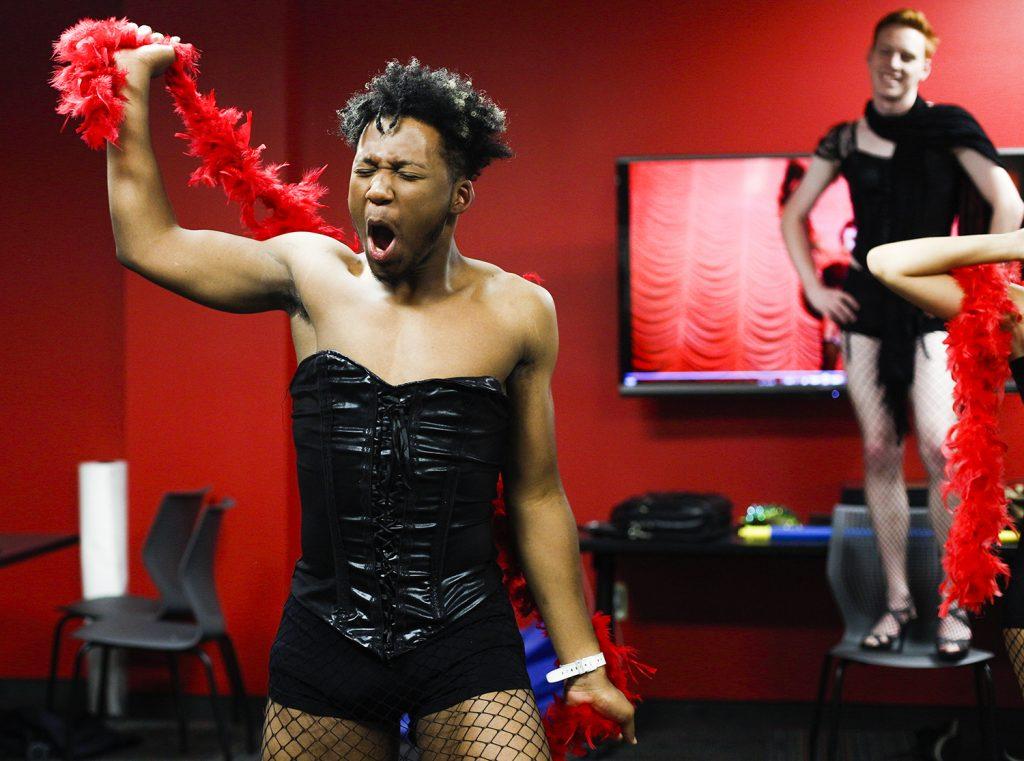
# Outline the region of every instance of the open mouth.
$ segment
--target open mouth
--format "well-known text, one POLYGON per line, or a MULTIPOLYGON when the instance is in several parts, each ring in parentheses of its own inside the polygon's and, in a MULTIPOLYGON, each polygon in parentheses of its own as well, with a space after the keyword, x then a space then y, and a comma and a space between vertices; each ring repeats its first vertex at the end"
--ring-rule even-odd
POLYGON ((367 243, 368 253, 374 258, 378 260, 385 259, 392 251, 396 238, 395 232, 388 224, 381 221, 373 221, 367 223, 367 243))

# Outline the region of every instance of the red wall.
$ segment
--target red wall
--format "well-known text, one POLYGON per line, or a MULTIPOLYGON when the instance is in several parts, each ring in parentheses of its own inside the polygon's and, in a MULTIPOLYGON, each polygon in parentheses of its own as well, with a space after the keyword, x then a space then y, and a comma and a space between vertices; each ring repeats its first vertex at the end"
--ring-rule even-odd
MULTIPOLYGON (((0 532, 77 532, 77 463, 84 460, 123 457, 125 372, 122 271, 114 258, 106 200, 102 156, 83 149, 70 134, 58 134, 63 120, 53 112, 54 98, 47 84, 50 68, 48 42, 79 16, 58 2, 40 4, 14 21, 8 13, 0 26, 4 98, 0 99, 0 132, 4 149, 0 170, 0 185, 3 189, 2 311, 4 323, 0 352, 0 400, 4 433, 0 461, 3 506, 0 510, 0 532)), ((74 598, 81 590, 77 552, 66 549, 23 564, 0 569, 0 595, 5 611, 0 617, 0 676, 37 677, 45 673, 55 604, 74 598)), ((116 13, 118 2, 94 3, 94 14, 116 13)))
MULTIPOLYGON (((563 350, 555 382, 562 473, 579 520, 603 517, 620 498, 647 489, 714 489, 728 494, 740 507, 754 500, 782 501, 802 513, 828 511, 842 482, 860 477, 858 435, 846 402, 793 399, 624 399, 617 395, 616 253, 614 159, 630 154, 810 150, 829 124, 857 114, 868 94, 864 59, 871 25, 890 3, 689 3, 473 3, 279 4, 207 3, 124 3, 126 14, 197 43, 205 52, 202 84, 216 88, 221 102, 255 110, 254 141, 268 143, 268 157, 302 167, 327 162, 332 221, 347 222, 344 200, 350 151, 331 135, 335 109, 391 56, 462 69, 508 109, 515 159, 488 169, 478 183, 478 202, 459 227, 462 250, 513 271, 539 270, 558 303, 563 350)), ((40 467, 37 449, 11 450, 14 505, 37 493, 42 466, 51 484, 57 467, 69 489, 58 499, 62 527, 74 526, 73 464, 83 457, 125 455, 130 461, 134 557, 161 489, 210 483, 239 502, 226 522, 219 572, 228 621, 239 642, 247 681, 254 690, 265 689, 265 661, 297 549, 285 386, 294 363, 283 317, 219 315, 162 293, 138 278, 114 272, 102 200, 102 161, 68 136, 55 137, 40 52, 66 21, 56 13, 34 20, 21 48, 37 70, 18 77, 32 90, 36 116, 25 119, 26 154, 60 157, 60 171, 30 183, 37 200, 21 200, 25 241, 52 239, 50 270, 21 266, 5 298, 33 327, 19 333, 4 386, 19 394, 67 388, 46 362, 65 341, 80 355, 107 356, 90 382, 108 394, 87 407, 78 401, 73 426, 58 418, 39 424, 28 404, 14 410, 18 440, 45 442, 49 456, 40 467), (63 238, 41 197, 45 192, 76 202, 61 213, 62 226, 72 212, 83 220, 63 238), (32 310, 24 301, 38 281, 69 307, 32 310), (123 288, 123 302, 104 301, 106 322, 95 319, 97 294, 123 288), (96 437, 100 419, 113 421, 107 438, 84 447, 82 430, 96 437), (99 256, 83 255, 82 234, 94 235, 99 256), (70 267, 83 272, 73 280, 60 276, 70 267)), ((630 637, 661 670, 649 690, 653 696, 810 699, 821 652, 837 635, 819 564, 653 562, 623 569, 632 589, 630 637), (645 591, 653 587, 680 591, 663 599, 645 591)), ((1013 95, 1024 74, 1017 37, 1024 7, 995 0, 934 0, 926 9, 943 38, 926 96, 968 105, 1000 146, 1021 145, 1024 100, 1013 95)), ((170 191, 182 225, 238 229, 231 212, 213 192, 182 189, 190 163, 179 155, 165 101, 157 97, 155 128, 170 191)), ((0 675, 42 675, 49 602, 72 595, 78 572, 54 560, 50 590, 37 587, 39 603, 20 600, 33 627, 10 635, 24 646, 0 652, 0 675)), ((968 698, 967 685, 951 678, 922 689, 883 683, 852 696, 946 702, 968 698)), ((1005 415, 1009 440, 1024 441, 1020 403, 1012 400, 1005 415)), ((5 528, 49 527, 58 521, 7 517, 5 528)), ((31 578, 28 565, 1 572, 25 583, 31 578)), ((1011 452, 1011 470, 1023 471, 1019 446, 1011 452)), ((136 563, 132 587, 145 589, 136 563)), ((909 457, 912 474, 922 474, 916 456, 909 457)))

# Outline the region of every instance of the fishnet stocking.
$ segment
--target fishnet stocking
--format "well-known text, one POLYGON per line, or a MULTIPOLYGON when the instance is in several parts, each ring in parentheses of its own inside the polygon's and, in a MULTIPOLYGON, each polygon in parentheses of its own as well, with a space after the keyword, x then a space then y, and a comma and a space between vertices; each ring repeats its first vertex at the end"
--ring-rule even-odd
POLYGON ((1003 630, 1005 646, 1020 688, 1023 696, 1024 694, 1024 629, 1018 628, 1006 628, 1003 630))
POLYGON ((352 721, 329 717, 318 716, 282 706, 268 699, 264 724, 261 757, 263 761, 311 761, 315 759, 354 761, 390 761, 397 756, 398 739, 385 732, 352 721))
POLYGON ((501 588, 462 617, 414 649, 385 660, 347 638, 291 597, 286 604, 270 660, 270 691, 263 740, 263 761, 338 759, 357 761, 528 761, 549 759, 545 734, 526 671, 523 644, 507 595, 501 588), (402 740, 400 730, 404 716, 408 716, 408 738, 402 740))
POLYGON ((264 727, 262 761, 311 761, 315 759, 354 761, 475 761, 550 761, 540 715, 529 689, 487 693, 461 702, 453 707, 428 715, 416 722, 415 744, 399 744, 397 729, 390 733, 358 722, 309 714, 268 701, 264 727))
MULTIPOLYGON (((946 332, 932 332, 924 335, 917 345, 915 361, 915 379, 910 390, 920 457, 928 473, 929 479, 928 509, 930 518, 938 547, 944 548, 954 516, 943 502, 941 494, 946 460, 942 450, 947 433, 956 420, 952 405, 954 383, 947 366, 946 348, 943 342, 946 337, 946 332)), ((950 640, 968 639, 971 635, 971 629, 951 614, 939 620, 937 635, 950 640)), ((951 509, 957 504, 951 494, 951 509)), ((942 648, 952 651, 956 646, 950 645, 942 648)), ((950 610, 957 610, 957 605, 950 610)))
MULTIPOLYGON (((865 493, 887 584, 887 604, 890 609, 899 610, 912 604, 906 576, 907 539, 909 524, 909 508, 903 471, 904 446, 898 440, 891 416, 884 403, 883 390, 877 381, 877 363, 880 339, 849 332, 846 336, 844 363, 848 377, 848 389, 863 437, 865 493)), ((914 382, 909 390, 920 455, 929 476, 929 513, 937 544, 943 547, 953 518, 942 503, 941 490, 945 462, 941 447, 955 418, 952 408, 953 382, 947 369, 943 331, 924 334, 916 345, 914 382)), ((868 644, 877 644, 880 639, 895 637, 900 629, 896 617, 886 614, 879 619, 868 638, 868 644)), ((969 638, 969 629, 951 617, 940 620, 939 635, 951 639, 969 638)))
POLYGON ((488 693, 462 702, 451 708, 427 716, 417 722, 416 737, 423 761, 460 761, 464 759, 487 759, 491 761, 548 761, 550 757, 540 715, 531 692, 527 690, 488 693))

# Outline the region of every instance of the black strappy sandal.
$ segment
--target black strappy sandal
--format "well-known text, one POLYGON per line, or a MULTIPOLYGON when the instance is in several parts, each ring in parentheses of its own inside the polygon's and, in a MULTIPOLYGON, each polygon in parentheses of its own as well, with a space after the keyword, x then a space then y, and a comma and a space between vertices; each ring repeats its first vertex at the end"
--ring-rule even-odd
MULTIPOLYGON (((958 639, 936 636, 936 648, 937 656, 940 660, 953 662, 961 660, 966 656, 970 649, 972 637, 958 639), (949 647, 953 649, 944 649, 949 647)), ((971 626, 968 614, 957 606, 951 609, 948 614, 964 625, 970 630, 971 626)))
POLYGON ((862 640, 860 646, 863 650, 875 651, 902 651, 908 625, 917 618, 915 606, 911 603, 904 607, 897 609, 887 609, 886 613, 876 622, 876 628, 886 616, 894 619, 898 627, 898 632, 895 637, 884 633, 869 632, 862 640))

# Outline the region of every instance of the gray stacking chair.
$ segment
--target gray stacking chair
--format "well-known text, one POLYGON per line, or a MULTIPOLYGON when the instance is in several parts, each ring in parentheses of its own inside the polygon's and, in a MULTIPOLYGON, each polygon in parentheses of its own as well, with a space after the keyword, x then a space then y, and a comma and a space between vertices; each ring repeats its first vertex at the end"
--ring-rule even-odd
POLYGON ((58 607, 64 613, 55 626, 52 644, 50 669, 46 695, 46 708, 52 712, 63 629, 68 622, 75 619, 97 620, 109 617, 131 615, 151 618, 168 617, 188 617, 192 614, 179 579, 179 567, 198 515, 210 487, 198 490, 166 492, 162 498, 142 551, 143 562, 159 593, 159 599, 133 595, 122 595, 80 600, 58 607))
POLYGON ((939 660, 935 655, 935 635, 938 623, 939 586, 943 575, 939 554, 926 509, 911 509, 907 564, 908 579, 919 617, 910 625, 901 652, 862 650, 860 642, 886 608, 885 581, 868 511, 865 506, 837 505, 834 510, 827 560, 828 581, 845 625, 842 639, 826 654, 822 667, 816 704, 809 737, 810 760, 816 761, 819 730, 832 674, 830 722, 828 740, 828 760, 837 758, 843 682, 847 668, 851 663, 907 669, 935 669, 973 667, 981 733, 988 759, 997 759, 994 717, 994 694, 990 665, 993 653, 972 647, 963 660, 952 662, 939 660))
POLYGON ((177 662, 178 654, 191 654, 199 659, 206 674, 214 717, 225 759, 231 760, 231 750, 227 727, 221 715, 212 662, 201 646, 208 642, 216 642, 220 649, 234 697, 236 713, 244 717, 248 752, 255 752, 254 724, 248 708, 241 674, 234 648, 226 630, 215 586, 214 559, 217 538, 224 512, 234 505, 233 500, 226 499, 205 509, 199 519, 180 564, 180 580, 186 601, 195 615, 195 623, 134 617, 105 618, 80 628, 72 635, 84 642, 75 660, 72 694, 68 709, 67 729, 70 747, 79 689, 82 663, 85 654, 95 648, 101 649, 101 693, 106 687, 109 652, 114 648, 166 653, 174 691, 182 753, 187 751, 187 727, 181 699, 177 662))

